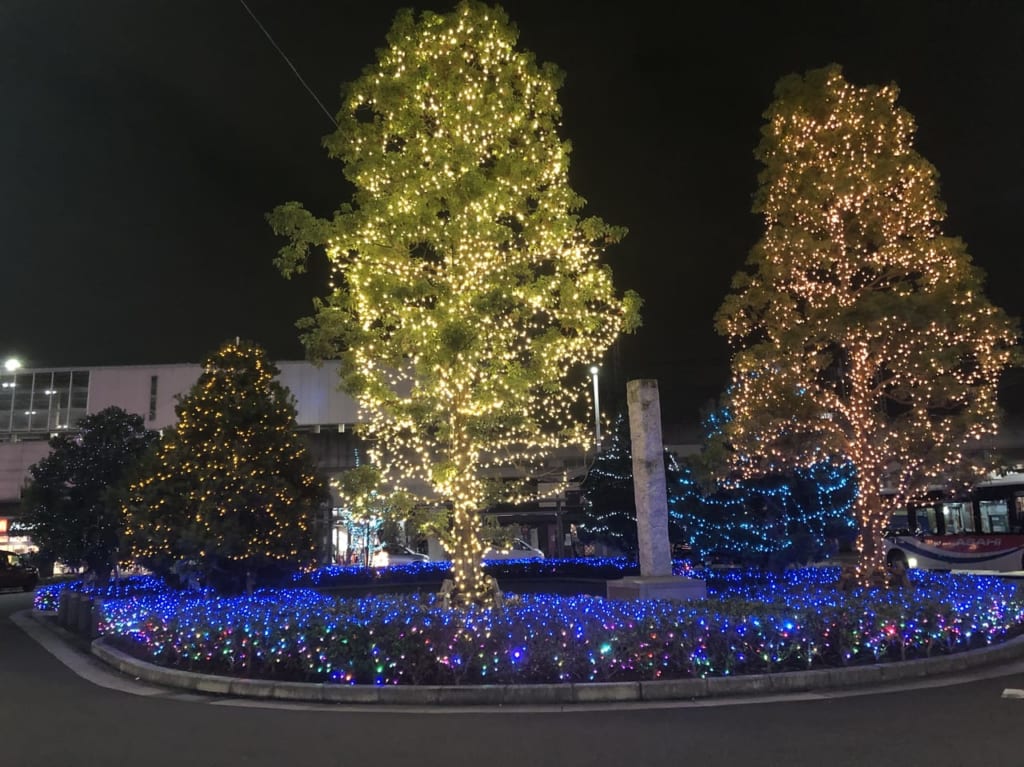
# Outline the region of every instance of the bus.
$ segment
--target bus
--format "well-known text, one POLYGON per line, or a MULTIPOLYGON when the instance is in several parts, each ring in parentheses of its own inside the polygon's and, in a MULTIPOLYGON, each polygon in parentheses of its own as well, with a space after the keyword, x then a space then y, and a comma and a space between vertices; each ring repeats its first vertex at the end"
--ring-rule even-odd
POLYGON ((899 562, 905 567, 942 570, 1024 571, 1024 473, 1012 473, 1001 476, 992 475, 976 484, 964 495, 952 498, 937 496, 919 504, 895 511, 885 541, 887 562, 890 567, 899 562))

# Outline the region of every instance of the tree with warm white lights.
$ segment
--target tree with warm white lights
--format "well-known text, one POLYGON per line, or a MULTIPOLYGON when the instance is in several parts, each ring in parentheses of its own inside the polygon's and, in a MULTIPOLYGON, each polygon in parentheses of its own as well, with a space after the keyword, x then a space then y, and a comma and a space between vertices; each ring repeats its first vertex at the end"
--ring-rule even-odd
POLYGON ((304 341, 313 358, 341 357, 344 388, 356 397, 368 420, 367 434, 376 450, 375 464, 386 468, 396 482, 415 490, 417 482, 430 488, 435 499, 452 505, 452 528, 445 542, 452 559, 456 598, 465 603, 487 602, 490 597, 483 571, 479 512, 492 497, 493 477, 512 467, 520 475, 559 446, 585 440, 586 373, 619 334, 637 326, 639 298, 631 292, 617 298, 609 270, 599 262, 604 249, 624 234, 600 220, 576 215, 585 202, 568 186, 569 145, 559 137, 561 71, 516 48, 517 31, 500 8, 462 1, 451 14, 399 12, 375 63, 345 89, 336 132, 324 140, 331 155, 341 161, 356 194, 329 219, 317 219, 296 202, 281 206, 270 216, 274 230, 290 239, 278 262, 285 276, 303 270, 310 247, 324 247, 333 269, 330 295, 316 303, 316 316, 305 323, 304 341))
POLYGON ((55 560, 76 568, 84 561, 92 572, 105 578, 116 562, 122 525, 120 510, 108 493, 151 446, 159 436, 157 432, 146 429, 142 417, 117 407, 109 407, 80 419, 76 432, 58 434, 49 441, 51 452, 28 469, 31 477, 24 496, 25 521, 31 528, 33 541, 39 548, 44 558, 51 562, 55 560))
POLYGON ((197 568, 229 585, 240 586, 247 572, 269 576, 315 560, 317 543, 313 533, 321 505, 329 499, 325 484, 317 475, 312 459, 295 430, 295 405, 290 392, 275 379, 279 371, 258 346, 247 342, 226 343, 204 362, 202 376, 175 408, 179 423, 165 434, 151 460, 142 464, 123 495, 127 538, 134 559, 167 574, 177 562, 194 561, 197 568))
POLYGON ((969 462, 964 449, 998 428, 997 387, 1001 371, 1018 360, 1015 324, 983 296, 983 277, 959 239, 943 236, 939 228, 946 212, 938 196, 935 168, 913 149, 914 119, 896 103, 897 87, 852 86, 836 65, 779 80, 756 155, 763 164, 754 210, 764 216, 765 230, 716 317, 717 329, 734 344, 729 420, 721 436, 731 450, 731 467, 745 478, 838 459, 849 460, 856 469, 859 572, 863 583, 885 563, 882 536, 892 504, 902 504, 963 473, 969 462), (891 501, 883 500, 882 487, 892 489, 891 501))

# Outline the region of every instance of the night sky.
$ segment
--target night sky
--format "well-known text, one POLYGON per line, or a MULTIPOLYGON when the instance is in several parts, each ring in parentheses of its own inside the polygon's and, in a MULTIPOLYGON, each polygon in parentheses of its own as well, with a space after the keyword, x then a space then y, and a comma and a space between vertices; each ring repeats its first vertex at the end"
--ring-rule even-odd
MULTIPOLYGON (((327 158, 320 141, 332 125, 239 1, 228 0, 0 0, 0 153, 0 237, 0 356, 17 353, 29 367, 194 362, 236 334, 257 341, 277 360, 303 358, 293 322, 311 311, 311 298, 326 292, 326 269, 318 261, 308 276, 286 282, 271 264, 280 245, 263 218, 278 203, 296 199, 323 216, 350 197, 338 163, 327 158)), ((937 167, 949 214, 944 232, 964 237, 975 260, 989 275, 987 295, 1014 316, 1024 315, 1020 224, 1024 203, 1024 5, 1014 2, 711 3, 698 13, 692 4, 629 2, 610 4, 524 0, 502 4, 521 31, 520 46, 564 69, 563 136, 573 142, 571 185, 590 202, 585 212, 630 229, 628 237, 606 255, 620 289, 633 288, 645 299, 644 328, 612 349, 602 372, 602 403, 612 405, 631 378, 657 378, 666 421, 696 422, 700 408, 719 394, 727 379, 728 349, 712 328, 712 317, 761 230, 750 209, 758 168, 752 154, 778 77, 836 62, 854 84, 896 82, 918 125, 917 149, 937 167)), ((248 5, 331 113, 338 107, 339 86, 371 63, 401 2, 383 1, 248 0, 248 5)), ((1016 374, 1003 388, 1011 409, 1024 399, 1024 378, 1016 374)), ((447 11, 451 3, 425 2, 415 7, 447 11)))

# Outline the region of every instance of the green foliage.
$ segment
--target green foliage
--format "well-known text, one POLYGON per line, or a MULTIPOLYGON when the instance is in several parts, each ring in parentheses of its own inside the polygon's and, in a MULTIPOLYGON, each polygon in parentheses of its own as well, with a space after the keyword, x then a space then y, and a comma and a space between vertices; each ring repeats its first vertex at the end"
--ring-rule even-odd
POLYGON ((182 561, 192 560, 209 576, 224 578, 223 587, 238 587, 245 571, 258 572, 267 577, 315 561, 314 527, 329 494, 296 430, 293 396, 275 378, 279 371, 260 348, 248 342, 227 343, 204 362, 204 373, 177 406, 178 425, 166 433, 151 460, 137 470, 123 499, 127 518, 126 530, 133 558, 165 574, 182 561))
POLYGON ((109 572, 116 560, 122 521, 119 506, 109 498, 110 489, 121 480, 125 473, 157 440, 158 434, 145 428, 141 416, 128 413, 119 407, 110 407, 81 419, 77 433, 62 433, 50 440, 51 453, 29 468, 31 479, 23 500, 26 521, 32 528, 32 539, 46 558, 77 568, 83 560, 92 571, 102 574, 109 572))
POLYGON ((375 63, 344 88, 337 130, 324 140, 330 155, 341 162, 355 195, 328 220, 318 219, 294 201, 280 206, 268 217, 275 232, 288 238, 276 264, 286 276, 302 270, 311 249, 324 249, 333 269, 330 294, 315 303, 316 314, 300 325, 310 356, 341 358, 343 384, 370 417, 367 430, 381 454, 376 460, 396 486, 430 485, 432 500, 452 503, 459 588, 477 596, 480 585, 478 525, 475 516, 485 503, 487 471, 537 466, 554 448, 584 440, 585 367, 598 361, 617 336, 639 325, 637 295, 616 296, 608 268, 598 261, 606 247, 621 239, 625 230, 577 214, 586 202, 568 186, 569 144, 558 136, 562 113, 556 97, 563 73, 516 49, 518 33, 502 9, 464 0, 450 14, 399 12, 375 63))

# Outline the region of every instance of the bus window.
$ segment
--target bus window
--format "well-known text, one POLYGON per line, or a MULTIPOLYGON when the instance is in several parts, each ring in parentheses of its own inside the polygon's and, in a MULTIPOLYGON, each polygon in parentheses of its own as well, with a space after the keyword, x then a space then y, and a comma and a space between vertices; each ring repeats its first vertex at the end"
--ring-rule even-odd
POLYGON ((916 525, 919 530, 927 534, 936 534, 938 529, 937 524, 937 515, 935 507, 920 507, 915 509, 916 525))
POLYGON ((909 524, 907 510, 902 508, 893 510, 890 520, 890 528, 893 530, 909 530, 909 524))
POLYGON ((1004 533, 1009 532, 1008 519, 1008 511, 1006 502, 1001 500, 993 501, 984 500, 979 502, 981 517, 982 528, 981 532, 986 533, 1004 533))
POLYGON ((974 532, 974 522, 971 504, 959 502, 957 503, 946 503, 942 505, 942 508, 947 534, 957 534, 965 532, 974 532))

